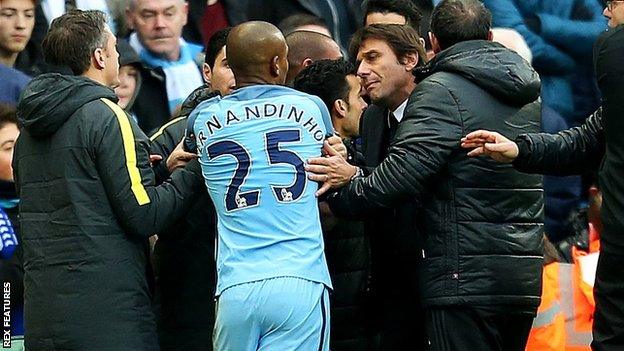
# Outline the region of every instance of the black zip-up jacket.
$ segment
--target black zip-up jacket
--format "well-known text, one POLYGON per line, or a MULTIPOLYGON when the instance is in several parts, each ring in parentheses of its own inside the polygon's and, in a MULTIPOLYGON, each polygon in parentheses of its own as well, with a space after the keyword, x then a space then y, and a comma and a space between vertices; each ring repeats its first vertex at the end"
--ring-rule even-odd
POLYGON ((47 74, 35 78, 26 88, 18 105, 18 118, 22 132, 16 143, 13 164, 18 192, 25 275, 25 347, 34 350, 158 350, 156 331, 147 278, 147 238, 170 224, 184 213, 192 203, 195 190, 204 183, 197 162, 190 163, 186 168, 172 174, 171 181, 155 188, 154 175, 149 163, 148 140, 138 127, 116 104, 117 100, 112 90, 87 78, 47 74))
POLYGON ((519 148, 518 158, 514 162, 514 166, 520 171, 559 175, 579 174, 599 169, 599 181, 603 191, 603 207, 601 211, 601 217, 604 227, 601 236, 602 250, 616 250, 620 252, 624 251, 624 240, 621 235, 624 228, 624 204, 622 200, 624 185, 622 181, 622 164, 624 160, 624 151, 622 133, 623 128, 621 115, 624 111, 621 100, 624 89, 624 81, 621 67, 622 49, 622 38, 624 38, 624 26, 620 26, 602 34, 595 43, 594 54, 598 84, 602 94, 602 106, 580 126, 554 134, 529 134, 521 136, 516 140, 519 148))
POLYGON ((581 126, 561 131, 555 134, 537 133, 523 134, 517 137, 515 141, 519 149, 518 157, 513 162, 514 167, 522 172, 561 176, 581 174, 590 171, 597 170, 604 157, 605 149, 605 136, 602 118, 602 108, 598 108, 581 126))
POLYGON ((423 236, 423 260, 420 268, 421 292, 424 306, 466 305, 471 306, 517 306, 514 310, 534 312, 539 304, 541 289, 543 216, 543 195, 540 176, 523 174, 517 171, 509 164, 500 164, 488 158, 469 158, 460 146, 460 138, 477 129, 497 130, 514 138, 522 132, 540 130, 539 81, 537 73, 518 55, 498 44, 486 41, 467 41, 455 45, 439 54, 418 74, 419 84, 411 95, 387 157, 368 177, 357 178, 330 198, 333 210, 338 214, 354 215, 380 207, 395 207, 408 200, 415 201, 420 207, 417 222, 423 236))
MULTIPOLYGON (((159 238, 155 245, 154 252, 155 269, 158 278, 156 292, 159 309, 157 315, 158 333, 161 350, 212 351, 212 333, 215 317, 214 295, 216 286, 216 265, 215 261, 216 225, 217 220, 215 209, 205 186, 203 186, 194 205, 177 221, 159 233, 159 238)), ((166 124, 155 134, 151 138, 151 153, 161 155, 164 162, 184 136, 187 123, 187 116, 192 111, 187 111, 184 115, 173 120, 166 124)))

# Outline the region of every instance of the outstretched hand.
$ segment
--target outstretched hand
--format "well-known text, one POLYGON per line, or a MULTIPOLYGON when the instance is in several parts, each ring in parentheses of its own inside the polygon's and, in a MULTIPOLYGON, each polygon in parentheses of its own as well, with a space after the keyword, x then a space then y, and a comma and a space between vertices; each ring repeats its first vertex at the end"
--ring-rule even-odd
POLYGON ((357 167, 350 165, 341 154, 332 147, 326 139, 323 148, 323 153, 327 156, 309 159, 305 165, 305 169, 308 173, 308 179, 321 183, 322 185, 315 195, 320 196, 330 189, 342 187, 349 182, 351 178, 357 171, 357 167))
POLYGON ((511 163, 517 158, 519 151, 517 144, 498 133, 484 130, 478 130, 468 134, 467 136, 461 139, 461 147, 474 150, 469 151, 467 155, 471 157, 486 155, 499 162, 506 163, 511 163))
POLYGON ((175 148, 171 153, 167 159, 166 164, 169 172, 173 172, 175 169, 183 167, 191 160, 198 157, 197 154, 188 152, 184 150, 183 146, 184 138, 175 148))

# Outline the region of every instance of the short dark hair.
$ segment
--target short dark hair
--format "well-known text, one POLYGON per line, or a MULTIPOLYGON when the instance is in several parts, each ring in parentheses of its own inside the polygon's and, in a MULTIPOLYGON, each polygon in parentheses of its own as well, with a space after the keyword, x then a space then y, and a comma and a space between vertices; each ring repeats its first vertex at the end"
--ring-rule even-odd
POLYGON ((491 13, 479 0, 444 0, 437 5, 432 14, 431 21, 431 31, 437 39, 441 49, 445 49, 457 43, 472 40, 487 40, 491 25, 492 18, 491 13))
POLYGON ((108 38, 105 31, 106 21, 106 16, 103 12, 96 10, 83 11, 81 10, 73 10, 53 20, 49 30, 42 43, 43 54, 46 62, 53 65, 69 67, 75 75, 80 75, 87 71, 91 63, 91 56, 96 49, 104 47, 108 38))
POLYGON ((398 60, 402 60, 407 54, 414 53, 418 54, 419 58, 418 66, 422 65, 426 63, 426 53, 419 36, 416 30, 412 27, 407 25, 393 24, 373 24, 362 28, 355 33, 350 43, 350 56, 356 59, 359 48, 364 41, 368 39, 377 39, 383 41, 388 44, 398 60))
POLYGON ((293 86, 295 89, 309 94, 318 96, 325 104, 330 112, 335 101, 341 99, 348 101, 349 87, 346 77, 351 74, 355 75, 355 70, 352 64, 343 59, 331 60, 324 59, 314 62, 309 66, 303 69, 295 78, 293 86))
POLYGON ((215 32, 210 38, 208 42, 205 47, 205 57, 204 62, 212 68, 210 69, 214 68, 216 58, 223 47, 226 46, 227 38, 229 34, 233 27, 226 27, 215 32))
POLYGON ((406 18, 406 24, 412 26, 420 34, 420 27, 422 18, 422 14, 418 7, 414 4, 412 0, 368 0, 365 4, 364 21, 368 15, 372 13, 380 13, 384 14, 391 13, 396 13, 406 18))
POLYGON ((284 36, 286 36, 291 33, 297 30, 299 27, 307 25, 316 25, 328 28, 327 24, 322 18, 309 14, 302 13, 298 13, 287 17, 279 23, 278 27, 282 32, 284 36))
POLYGON ((18 123, 16 115, 16 110, 15 106, 7 104, 1 103, 0 104, 0 129, 4 128, 7 124, 13 124, 17 125, 18 123))

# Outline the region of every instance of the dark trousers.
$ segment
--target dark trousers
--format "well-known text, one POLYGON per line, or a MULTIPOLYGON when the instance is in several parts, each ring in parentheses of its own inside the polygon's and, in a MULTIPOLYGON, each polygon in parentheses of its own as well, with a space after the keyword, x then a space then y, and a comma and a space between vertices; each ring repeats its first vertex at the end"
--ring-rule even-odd
POLYGON ((534 316, 529 314, 502 312, 462 306, 463 307, 448 307, 428 309, 426 325, 431 351, 490 351, 524 351, 534 316))
POLYGON ((594 289, 594 295, 596 303, 596 309, 594 315, 593 336, 592 349, 598 351, 624 350, 624 255, 611 252, 604 247, 599 256, 594 289))

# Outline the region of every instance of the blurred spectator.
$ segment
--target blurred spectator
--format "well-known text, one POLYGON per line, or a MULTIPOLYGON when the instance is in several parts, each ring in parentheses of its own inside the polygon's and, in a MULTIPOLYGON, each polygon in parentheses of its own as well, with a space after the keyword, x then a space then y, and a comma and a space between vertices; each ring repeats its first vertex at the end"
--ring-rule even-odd
MULTIPOLYGON (((548 238, 553 242, 557 243, 570 235, 565 224, 571 212, 575 210, 579 205, 581 194, 581 176, 575 176, 557 177, 555 176, 544 176, 545 208, 545 227, 548 238)), ((517 53, 530 63, 532 60, 532 54, 523 37, 513 29, 501 28, 492 29, 493 41, 499 42, 517 53)), ((567 128, 567 123, 556 111, 542 103, 541 123, 542 131, 549 133, 554 133, 567 128)))
POLYGON ((14 67, 19 70, 33 77, 42 73, 49 71, 54 68, 44 62, 41 46, 43 39, 48 31, 48 23, 42 8, 40 2, 36 2, 35 10, 34 14, 35 18, 35 24, 29 41, 24 50, 18 54, 14 67))
POLYGON ((332 35, 327 26, 324 20, 320 18, 313 15, 305 14, 296 14, 288 17, 283 20, 279 23, 278 27, 282 32, 286 36, 291 33, 295 31, 310 31, 319 33, 331 37, 332 35))
POLYGON ((338 45, 333 39, 325 35, 316 32, 308 31, 296 31, 286 36, 286 42, 289 48, 288 57, 287 57, 289 65, 286 81, 286 86, 292 86, 293 80, 302 69, 308 66, 313 62, 322 59, 336 59, 343 56, 338 45))
POLYGON ((540 75, 542 83, 542 101, 562 116, 569 125, 577 124, 598 107, 597 90, 593 82, 592 59, 592 45, 599 34, 606 29, 606 22, 602 15, 602 8, 597 0, 550 0, 536 1, 514 0, 484 0, 485 5, 493 12, 493 26, 512 28, 519 32, 525 39, 533 54, 533 65, 540 75))
POLYGON ((31 78, 20 71, 5 66, 0 63, 0 80, 2 83, 0 86, 0 103, 7 103, 11 105, 16 105, 20 94, 31 78))
POLYGON ((10 284, 10 323, 11 351, 23 351, 24 322, 23 317, 24 299, 23 280, 24 276, 23 261, 23 252, 21 244, 21 237, 19 232, 18 209, 19 200, 15 188, 11 163, 15 141, 19 135, 15 108, 11 106, 0 104, 0 224, 0 229, 2 233, 2 244, 0 248, 0 281, 10 284), (5 235, 12 232, 14 236, 5 235))
POLYGON ((0 3, 0 64, 10 67, 14 67, 19 53, 24 50, 31 37, 35 22, 35 0, 2 0, 0 3))
POLYGON ((514 51, 524 58, 528 63, 532 63, 532 53, 526 42, 522 36, 516 31, 512 29, 506 28, 492 28, 493 41, 497 42, 514 51))
POLYGON ((406 24, 411 26, 421 35, 420 27, 422 16, 421 12, 412 0, 370 0, 365 2, 364 19, 364 26, 376 23, 399 24, 406 24))
MULTIPOLYGON (((364 19, 364 26, 375 24, 394 24, 409 25, 416 30, 419 35, 421 42, 425 47, 426 43, 422 36, 420 31, 422 15, 420 11, 411 0, 370 0, 365 2, 364 19)), ((428 52, 427 58, 433 57, 433 52, 428 52)))
POLYGON ((112 0, 41 0, 40 4, 47 20, 48 27, 54 19, 74 9, 87 10, 99 10, 106 14, 107 18, 107 23, 113 33, 117 33, 117 27, 113 13, 110 11, 109 4, 112 0))
POLYGON ((184 99, 196 88, 203 84, 201 73, 197 60, 203 47, 189 43, 181 38, 182 29, 187 21, 187 6, 185 0, 131 0, 127 13, 129 26, 136 31, 130 35, 129 43, 135 49, 146 69, 142 77, 142 85, 133 108, 138 120, 138 124, 145 133, 151 134, 166 122, 184 99))
POLYGON ((282 0, 278 1, 272 0, 253 0, 248 3, 247 13, 250 20, 262 20, 277 25, 283 20, 288 17, 295 14, 306 14, 313 15, 324 20, 332 35, 341 48, 347 48, 351 36, 358 26, 361 16, 361 0, 282 0))
POLYGON ((121 107, 137 122, 137 118, 133 111, 133 106, 142 85, 142 81, 140 71, 143 69, 139 58, 135 51, 126 41, 120 40, 117 43, 117 49, 119 53, 119 85, 114 89, 116 94, 119 99, 118 104, 121 107))
POLYGON ((245 14, 240 12, 240 7, 245 5, 250 0, 188 0, 188 22, 183 29, 183 37, 190 42, 206 45, 209 39, 219 30, 231 25, 235 25, 243 21, 239 18, 245 14))
MULTIPOLYGON (((370 239, 365 235, 363 222, 333 219, 333 223, 329 226, 324 211, 323 229, 327 262, 335 293, 330 296, 331 327, 330 338, 330 349, 334 351, 371 351, 375 335, 370 307, 370 239)), ((355 163, 357 152, 351 141, 359 136, 359 123, 363 110, 367 106, 361 96, 360 78, 356 76, 354 67, 343 59, 336 60, 319 60, 302 70, 297 76, 294 83, 295 89, 320 97, 329 110, 334 130, 340 135, 348 149, 350 162, 355 163)))

